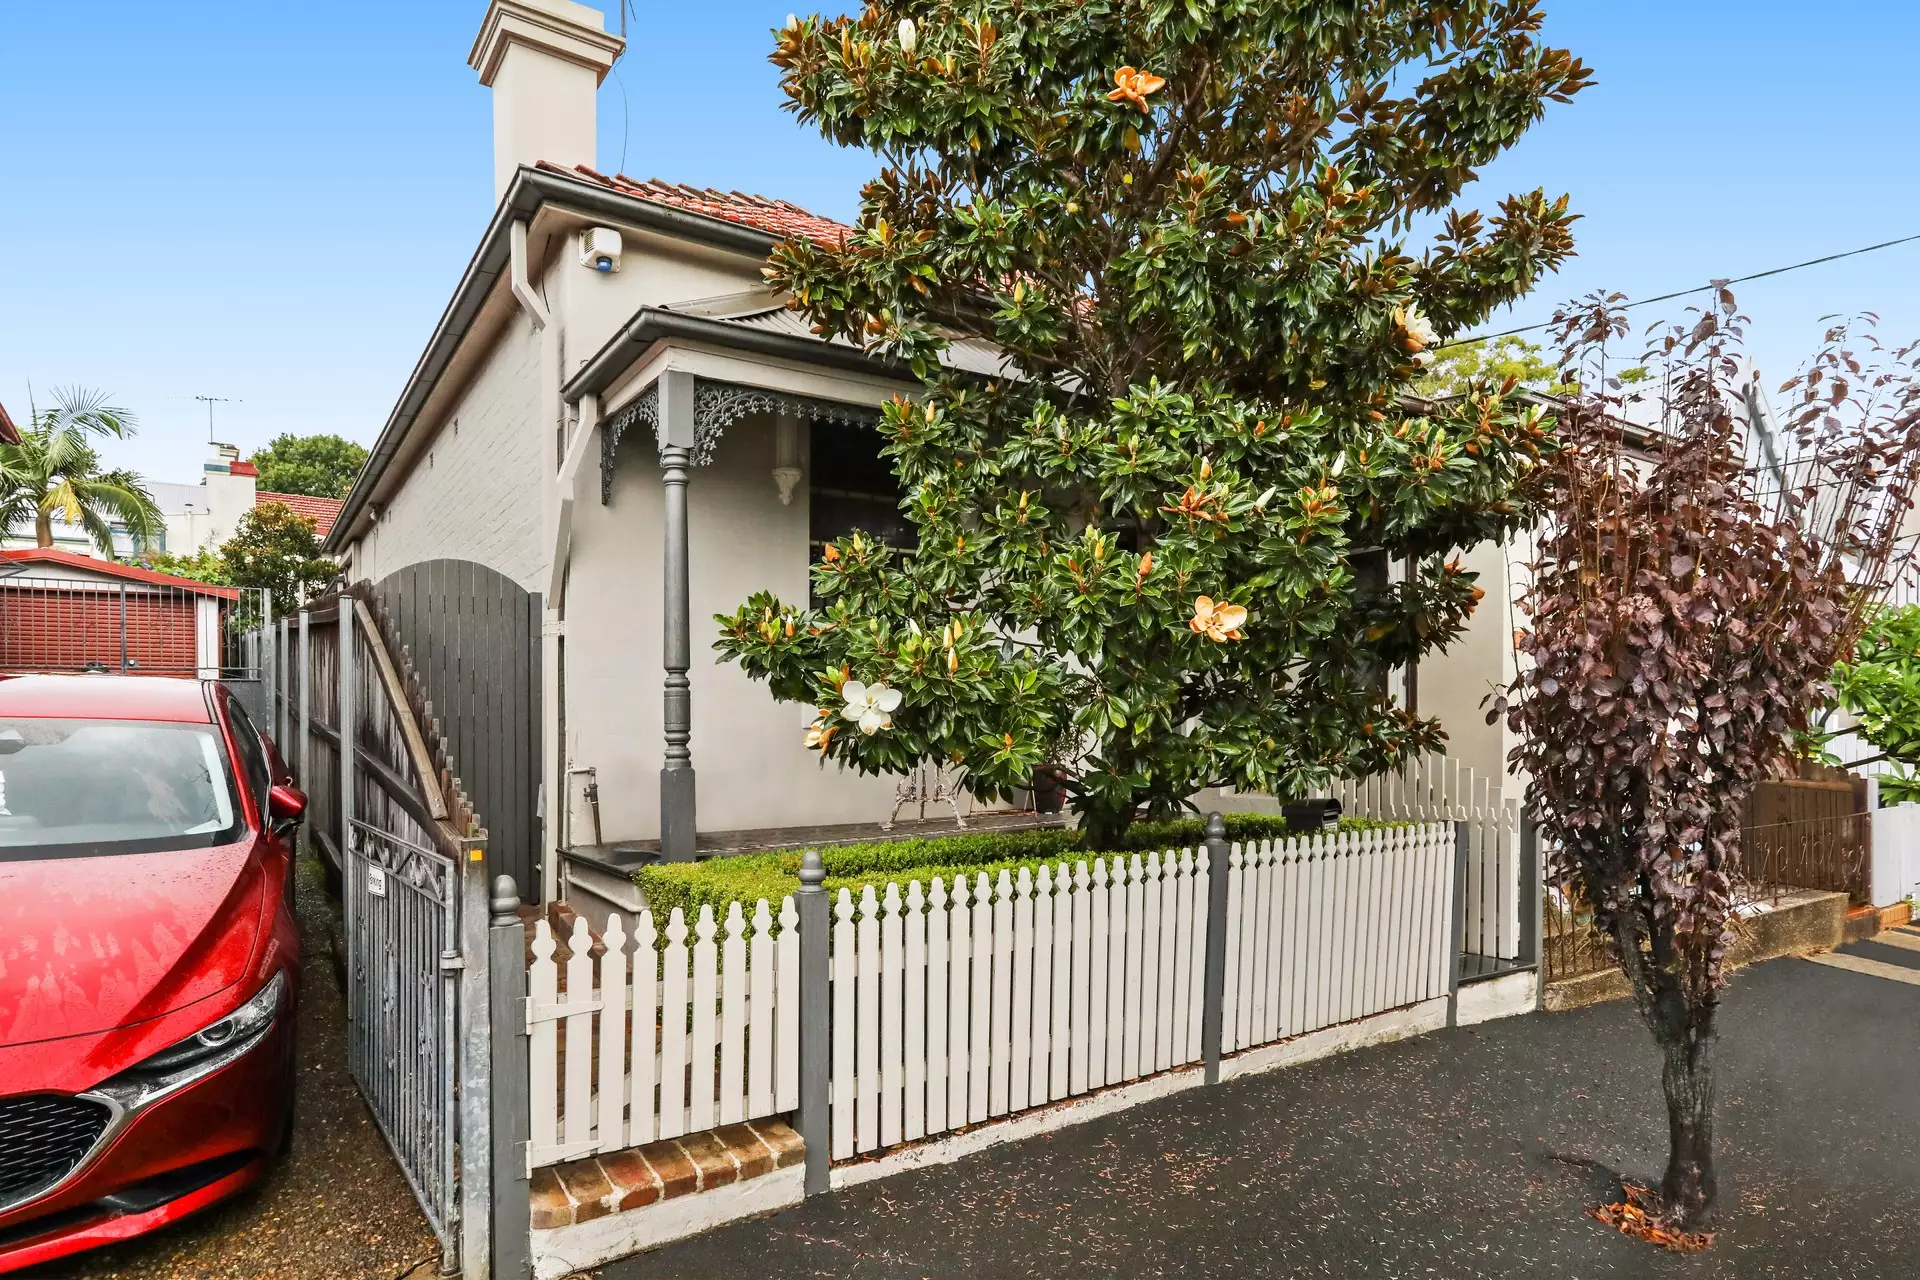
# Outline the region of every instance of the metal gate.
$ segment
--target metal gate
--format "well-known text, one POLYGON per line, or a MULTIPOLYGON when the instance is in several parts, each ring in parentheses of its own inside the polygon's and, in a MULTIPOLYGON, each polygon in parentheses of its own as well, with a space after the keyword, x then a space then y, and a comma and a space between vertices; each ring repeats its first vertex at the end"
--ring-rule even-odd
POLYGON ((268 637, 270 682, 298 680, 275 712, 290 721, 291 763, 309 791, 309 838, 339 875, 347 983, 349 1068, 442 1246, 445 1272, 487 1275, 490 1189, 490 1043, 485 834, 464 793, 413 670, 385 639, 360 587, 315 605, 268 637))
POLYGON ((460 974, 458 866, 451 858, 357 819, 351 821, 344 889, 348 910, 349 1012, 349 1066, 442 1244, 452 1256, 457 1215, 455 1155, 455 1069, 457 982, 460 974))

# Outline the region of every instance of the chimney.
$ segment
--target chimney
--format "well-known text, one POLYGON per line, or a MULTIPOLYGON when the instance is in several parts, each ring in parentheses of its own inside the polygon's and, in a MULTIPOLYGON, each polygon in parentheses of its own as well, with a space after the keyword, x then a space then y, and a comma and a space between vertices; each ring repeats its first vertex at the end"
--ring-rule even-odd
POLYGON ((495 201, 504 195, 518 166, 543 160, 564 167, 596 163, 596 89, 624 48, 624 39, 605 33, 602 12, 568 0, 492 0, 468 61, 493 94, 495 201))

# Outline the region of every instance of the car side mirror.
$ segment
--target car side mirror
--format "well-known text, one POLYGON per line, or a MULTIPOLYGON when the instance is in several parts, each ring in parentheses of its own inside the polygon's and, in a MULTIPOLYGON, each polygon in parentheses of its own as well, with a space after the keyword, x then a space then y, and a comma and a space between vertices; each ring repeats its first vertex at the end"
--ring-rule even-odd
POLYGON ((294 829, 304 817, 308 802, 305 793, 290 784, 279 784, 271 788, 268 800, 268 819, 275 833, 284 834, 294 829))

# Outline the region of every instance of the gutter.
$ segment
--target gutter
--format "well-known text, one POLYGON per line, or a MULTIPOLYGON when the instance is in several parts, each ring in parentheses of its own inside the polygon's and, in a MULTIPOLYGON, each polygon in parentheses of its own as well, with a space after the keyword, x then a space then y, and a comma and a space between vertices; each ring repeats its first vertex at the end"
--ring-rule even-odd
POLYGON ((723 250, 761 258, 767 257, 780 237, 745 226, 675 209, 542 168, 520 167, 425 348, 322 547, 327 554, 339 555, 376 489, 502 273, 507 270, 511 255, 511 228, 516 221, 528 221, 545 205, 553 204, 586 215, 638 227, 723 250))
POLYGON ((871 356, 853 347, 821 340, 759 330, 728 322, 650 306, 641 308, 562 388, 562 399, 571 404, 588 395, 600 395, 655 343, 664 339, 704 342, 718 346, 869 374, 895 375, 913 380, 905 365, 871 356))

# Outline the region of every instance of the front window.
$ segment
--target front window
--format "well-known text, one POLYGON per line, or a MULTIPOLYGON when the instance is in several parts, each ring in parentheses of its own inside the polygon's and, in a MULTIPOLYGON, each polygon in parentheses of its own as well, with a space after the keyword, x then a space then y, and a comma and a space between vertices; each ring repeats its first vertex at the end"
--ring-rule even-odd
POLYGON ((76 857, 212 847, 242 838, 244 822, 221 741, 215 726, 137 721, 22 718, 0 718, 0 860, 76 857))

